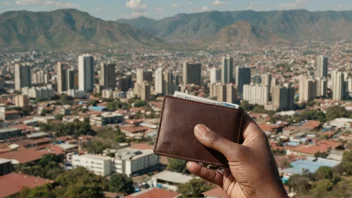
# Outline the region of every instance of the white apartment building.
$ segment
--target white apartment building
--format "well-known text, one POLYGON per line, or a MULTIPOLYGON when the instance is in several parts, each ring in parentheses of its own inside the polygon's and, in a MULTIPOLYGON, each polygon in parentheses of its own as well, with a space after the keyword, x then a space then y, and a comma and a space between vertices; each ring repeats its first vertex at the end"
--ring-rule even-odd
POLYGON ((214 67, 210 69, 210 83, 216 83, 221 81, 222 72, 221 69, 219 69, 215 67, 214 67))
POLYGON ((248 101, 251 104, 265 105, 266 104, 269 102, 269 92, 270 90, 268 86, 260 85, 244 85, 243 88, 243 99, 248 101))
POLYGON ((74 168, 81 166, 95 173, 96 175, 107 176, 111 174, 111 161, 109 157, 107 157, 96 155, 91 154, 88 154, 84 155, 80 155, 82 156, 77 155, 73 155, 72 158, 72 164, 74 168))
POLYGON ((165 86, 164 79, 163 68, 159 67, 161 68, 158 68, 155 72, 155 93, 158 94, 163 94, 165 93, 165 89, 164 84, 165 86))
POLYGON ((115 158, 111 158, 112 164, 112 172, 123 174, 130 176, 138 172, 140 172, 147 169, 159 164, 159 156, 154 154, 153 151, 148 149, 144 150, 140 150, 128 148, 122 148, 124 149, 114 150, 107 150, 103 152, 106 153, 115 153, 115 158))
POLYGON ((72 164, 74 168, 79 166, 84 167, 98 175, 106 176, 115 173, 126 174, 124 175, 130 176, 136 173, 145 171, 160 163, 159 162, 159 156, 154 154, 152 150, 147 149, 145 150, 141 150, 129 148, 123 148, 118 150, 110 149, 106 149, 103 156, 92 154, 88 154, 80 156, 76 155, 72 156, 72 164), (115 157, 108 157, 107 155, 111 153, 115 153, 115 157))

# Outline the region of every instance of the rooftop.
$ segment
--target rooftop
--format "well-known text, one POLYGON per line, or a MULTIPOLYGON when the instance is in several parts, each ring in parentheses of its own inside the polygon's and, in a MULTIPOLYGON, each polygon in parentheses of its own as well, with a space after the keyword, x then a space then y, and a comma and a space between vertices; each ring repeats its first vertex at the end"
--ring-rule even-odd
POLYGON ((11 162, 11 160, 7 159, 0 158, 0 164, 11 162))
POLYGON ((33 188, 44 185, 50 183, 52 183, 52 181, 36 177, 23 174, 13 173, 11 173, 0 177, 0 185, 2 190, 0 192, 0 197, 6 197, 20 192, 23 188, 27 187, 28 188, 33 188))
POLYGON ((168 171, 163 171, 153 176, 152 178, 156 178, 161 180, 175 183, 180 184, 186 183, 190 181, 194 177, 187 175, 186 175, 179 173, 168 171))
POLYGON ((132 194, 124 198, 174 198, 178 196, 178 193, 169 191, 162 189, 152 188, 154 189, 149 189, 145 191, 140 192, 132 194))
POLYGON ((73 144, 59 144, 56 146, 60 147, 65 150, 68 149, 73 149, 79 147, 77 145, 73 144))
POLYGON ((19 164, 35 161, 41 159, 44 153, 35 150, 29 149, 19 149, 19 150, 7 152, 5 153, 0 153, 0 158, 1 158, 12 160, 16 160, 12 163, 21 163, 19 164))
POLYGON ((4 133, 13 132, 19 131, 19 129, 15 128, 3 128, 5 129, 0 129, 0 133, 4 133))
POLYGON ((50 133, 42 132, 35 132, 37 133, 32 133, 28 135, 27 134, 27 138, 35 138, 39 137, 48 136, 49 134, 50 133))
POLYGON ((216 187, 208 191, 202 193, 203 195, 211 197, 224 198, 228 198, 227 194, 225 193, 223 189, 219 187, 216 187))
POLYGON ((142 157, 145 156, 153 154, 153 151, 149 149, 142 150, 130 148, 124 148, 116 150, 115 157, 124 160, 134 160, 142 157))
POLYGON ((93 159, 106 160, 110 160, 110 158, 108 157, 98 155, 92 154, 84 154, 86 155, 81 155, 81 157, 83 157, 93 159))

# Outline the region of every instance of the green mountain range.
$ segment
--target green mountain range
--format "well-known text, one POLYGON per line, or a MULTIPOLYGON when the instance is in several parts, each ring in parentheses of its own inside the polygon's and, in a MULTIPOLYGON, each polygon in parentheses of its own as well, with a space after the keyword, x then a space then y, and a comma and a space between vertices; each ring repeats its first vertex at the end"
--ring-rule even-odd
POLYGON ((18 11, 7 12, 0 15, 0 48, 19 49, 64 49, 72 50, 77 49, 92 50, 102 48, 124 47, 129 48, 138 48, 142 47, 155 48, 168 48, 173 47, 179 49, 225 49, 237 46, 246 46, 260 44, 298 42, 308 40, 321 41, 342 40, 340 39, 352 40, 352 11, 327 11, 311 12, 304 10, 258 12, 249 10, 245 11, 222 12, 216 11, 188 14, 180 14, 158 20, 142 17, 134 19, 121 19, 117 21, 107 21, 93 17, 87 13, 72 9, 65 9, 48 12, 40 12, 18 11))
MULTIPOLYGON (((168 17, 157 21, 145 18, 141 18, 126 20, 118 20, 121 22, 128 23, 135 27, 148 32, 159 38, 169 41, 202 41, 212 39, 224 28, 233 24, 238 21, 247 21, 254 29, 258 28, 265 32, 273 34, 283 40, 291 41, 318 40, 326 41, 330 40, 345 39, 352 40, 352 11, 330 11, 310 12, 306 10, 273 11, 263 12, 259 12, 247 10, 248 11, 221 12, 217 11, 189 14, 179 14, 172 17, 168 17), (148 26, 145 26, 143 21, 149 21, 148 26)), ((259 40, 265 41, 266 39, 258 35, 259 40)), ((245 25, 243 28, 247 28, 245 25)))
POLYGON ((162 40, 154 37, 149 33, 140 30, 125 23, 119 23, 112 21, 106 21, 93 17, 87 13, 72 9, 58 10, 50 12, 37 12, 19 11, 7 12, 0 15, 0 48, 21 49, 84 49, 86 50, 91 49, 117 47, 164 47, 168 45, 162 40))

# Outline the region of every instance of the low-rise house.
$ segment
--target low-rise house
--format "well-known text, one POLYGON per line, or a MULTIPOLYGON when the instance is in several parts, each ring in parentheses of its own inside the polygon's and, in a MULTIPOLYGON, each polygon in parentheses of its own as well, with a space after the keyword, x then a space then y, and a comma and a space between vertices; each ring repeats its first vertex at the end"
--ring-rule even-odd
POLYGON ((178 188, 176 187, 180 184, 183 184, 189 182, 189 181, 194 178, 192 176, 174 172, 168 171, 164 171, 152 176, 153 187, 154 186, 156 186, 158 188, 163 188, 168 190, 177 191, 178 188))
POLYGON ((25 188, 34 188, 45 185, 46 184, 51 184, 53 181, 45 179, 38 177, 27 175, 25 174, 11 173, 0 177, 0 184, 1 188, 0 193, 0 197, 6 197, 13 196, 19 193, 25 188))
POLYGON ((11 138, 22 136, 22 131, 21 129, 13 128, 3 128, 5 129, 0 129, 0 140, 5 140, 11 138))
POLYGON ((153 188, 140 192, 138 192, 127 196, 124 198, 175 198, 179 197, 179 194, 175 192, 169 191, 162 189, 154 188, 153 188))

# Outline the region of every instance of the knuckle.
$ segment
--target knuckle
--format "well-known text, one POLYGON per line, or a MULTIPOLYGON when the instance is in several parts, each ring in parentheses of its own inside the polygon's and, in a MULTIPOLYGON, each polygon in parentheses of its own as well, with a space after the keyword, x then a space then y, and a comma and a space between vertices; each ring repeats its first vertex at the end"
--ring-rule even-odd
POLYGON ((223 138, 219 135, 214 133, 211 135, 210 141, 212 142, 210 142, 212 146, 213 145, 216 146, 217 145, 221 142, 223 138))

